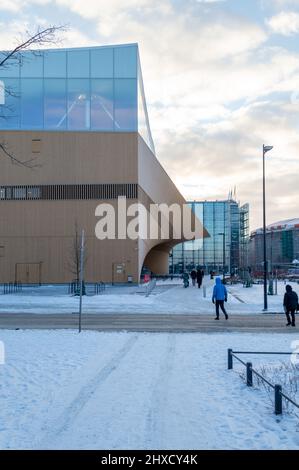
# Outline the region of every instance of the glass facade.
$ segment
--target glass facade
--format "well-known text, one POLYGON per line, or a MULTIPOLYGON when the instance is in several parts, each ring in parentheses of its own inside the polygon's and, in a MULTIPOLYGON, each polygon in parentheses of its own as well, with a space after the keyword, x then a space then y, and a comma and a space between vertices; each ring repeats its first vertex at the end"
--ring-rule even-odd
MULTIPOLYGON (((0 68, 0 129, 29 130, 37 129, 59 131, 73 130, 82 131, 139 132, 154 153, 154 147, 149 124, 137 44, 127 45, 72 49, 63 49, 22 52, 0 68)), ((0 61, 6 56, 3 51, 0 55, 0 61)))
POLYGON ((170 258, 170 273, 180 273, 186 270, 190 270, 194 267, 202 267, 207 273, 211 270, 222 271, 224 263, 226 272, 232 272, 241 267, 241 255, 243 240, 243 236, 248 238, 249 232, 249 226, 246 230, 243 225, 245 219, 248 223, 249 206, 245 205, 241 209, 238 203, 232 200, 225 201, 216 201, 190 202, 189 204, 194 212, 208 232, 210 236, 201 240, 188 241, 178 245, 173 248, 170 258))
MULTIPOLYGON (((291 265, 293 261, 299 259, 299 224, 294 224, 293 227, 286 226, 284 227, 268 227, 266 234, 266 253, 269 271, 282 268, 285 265, 291 265)), ((264 259, 263 232, 261 228, 251 234, 249 245, 249 254, 250 266, 258 273, 262 273, 263 269, 264 259)))

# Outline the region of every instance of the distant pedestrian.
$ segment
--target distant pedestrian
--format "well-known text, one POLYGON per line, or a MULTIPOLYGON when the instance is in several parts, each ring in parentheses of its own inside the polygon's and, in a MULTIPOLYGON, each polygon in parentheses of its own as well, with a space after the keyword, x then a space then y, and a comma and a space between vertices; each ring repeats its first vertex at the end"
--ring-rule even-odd
POLYGON ((213 280, 214 278, 214 273, 211 269, 210 274, 210 279, 213 280))
POLYGON ((222 282, 219 276, 216 279, 215 287, 214 285, 212 300, 213 304, 215 304, 216 308, 216 316, 215 320, 219 320, 219 307, 220 307, 225 316, 226 320, 228 319, 228 315, 226 311, 224 306, 224 302, 227 302, 227 296, 228 296, 226 287, 225 286, 222 282))
POLYGON ((197 274, 196 270, 193 268, 190 274, 192 281, 192 285, 195 287, 196 284, 197 274))
POLYGON ((205 274, 204 270, 201 271, 202 275, 202 281, 204 278, 205 274))
POLYGON ((199 269, 197 269, 197 280, 198 288, 200 288, 202 284, 202 271, 199 269))
POLYGON ((290 326, 291 324, 294 328, 295 326, 295 313, 298 309, 298 296, 296 292, 294 291, 290 285, 286 285, 286 292, 284 296, 284 300, 283 305, 284 305, 285 313, 287 318, 287 322, 286 326, 290 326))
POLYGON ((184 272, 182 275, 183 282, 184 288, 190 287, 189 286, 189 276, 188 272, 184 272))

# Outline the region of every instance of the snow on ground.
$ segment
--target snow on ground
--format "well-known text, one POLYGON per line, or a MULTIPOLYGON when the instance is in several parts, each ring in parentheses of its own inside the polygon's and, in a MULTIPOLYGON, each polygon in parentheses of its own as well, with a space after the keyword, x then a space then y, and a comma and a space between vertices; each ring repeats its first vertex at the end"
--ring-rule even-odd
MULTIPOLYGON (((181 280, 167 281, 159 281, 157 286, 149 297, 145 297, 145 286, 138 286, 108 287, 104 293, 94 296, 85 296, 83 302, 83 310, 87 313, 149 313, 153 314, 174 313, 184 313, 193 314, 214 312, 214 307, 211 302, 212 290, 214 282, 205 277, 204 284, 206 291, 206 297, 204 297, 204 289, 195 287, 183 288, 181 280)), ((35 288, 25 287, 21 293, 5 295, 0 295, 0 312, 57 313, 70 313, 78 311, 79 298, 67 294, 67 286, 45 286, 35 288)), ((263 308, 263 285, 255 285, 251 288, 244 288, 240 284, 227 287, 230 293, 227 307, 230 313, 261 313, 263 308)), ((277 296, 269 296, 269 312, 283 312, 282 303, 285 286, 283 282, 279 282, 277 296)), ((299 284, 293 284, 294 289, 299 291, 299 284)))
MULTIPOLYGON (((237 364, 233 371, 227 371, 227 348, 257 350, 291 350, 291 342, 296 339, 296 335, 288 334, 169 334, 113 333, 58 331, 2 331, 0 337, 6 347, 6 364, 0 367, 0 449, 222 449, 299 449, 299 437, 298 418, 288 413, 276 418, 266 391, 248 388, 240 378, 237 364)), ((253 365, 277 361, 277 358, 252 356, 253 365)))

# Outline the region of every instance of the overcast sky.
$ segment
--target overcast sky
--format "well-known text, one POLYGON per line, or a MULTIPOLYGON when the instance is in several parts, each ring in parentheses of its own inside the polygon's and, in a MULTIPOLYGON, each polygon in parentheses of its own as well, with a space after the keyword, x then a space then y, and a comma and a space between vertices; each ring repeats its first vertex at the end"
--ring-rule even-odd
POLYGON ((251 229, 262 224, 261 197, 262 144, 274 145, 274 150, 267 157, 268 187, 268 222, 299 216, 298 202, 299 184, 299 0, 0 0, 0 49, 7 49, 15 45, 26 29, 34 30, 36 25, 68 23, 70 27, 60 46, 100 45, 135 42, 139 43, 150 122, 158 158, 183 194, 187 199, 222 199, 227 197, 230 188, 237 187, 237 195, 241 202, 249 202, 251 206, 251 229))

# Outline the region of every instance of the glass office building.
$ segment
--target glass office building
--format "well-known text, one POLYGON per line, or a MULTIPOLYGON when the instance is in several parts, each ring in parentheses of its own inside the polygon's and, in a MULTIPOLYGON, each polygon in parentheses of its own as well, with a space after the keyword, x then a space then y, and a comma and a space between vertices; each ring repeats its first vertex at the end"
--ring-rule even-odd
POLYGON ((227 200, 225 201, 214 201, 192 202, 189 203, 192 209, 210 235, 204 239, 185 242, 174 247, 170 257, 170 273, 180 273, 186 270, 190 270, 194 267, 202 267, 207 273, 211 270, 221 271, 225 263, 225 272, 234 272, 239 268, 247 257, 243 250, 247 250, 247 245, 246 241, 249 236, 249 227, 248 223, 249 209, 248 203, 241 207, 235 200, 227 200))
MULTIPOLYGON (((272 224, 267 227, 266 234, 266 243, 268 267, 271 272, 274 269, 279 268, 292 263, 295 260, 299 260, 299 219, 297 218, 280 221, 272 224)), ((263 229, 260 228, 251 233, 249 245, 250 263, 251 267, 257 272, 262 272, 264 261, 263 229)))
MULTIPOLYGON (((0 68, 0 129, 7 130, 85 131, 109 132, 139 132, 154 154, 154 146, 148 119, 137 43, 128 45, 67 49, 61 49, 23 52, 17 55, 0 68)), ((0 56, 0 62, 5 56, 4 51, 0 56)))

